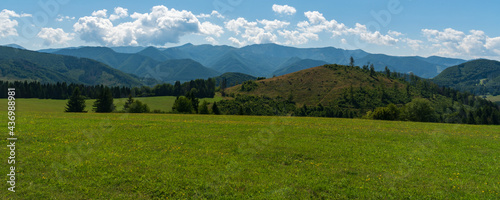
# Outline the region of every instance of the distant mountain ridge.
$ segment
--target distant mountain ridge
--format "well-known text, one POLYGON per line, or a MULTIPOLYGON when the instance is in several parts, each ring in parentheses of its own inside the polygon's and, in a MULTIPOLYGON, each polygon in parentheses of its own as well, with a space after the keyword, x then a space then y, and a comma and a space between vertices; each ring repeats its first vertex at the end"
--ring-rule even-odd
POLYGON ((491 60, 483 59, 479 59, 464 63, 448 68, 441 73, 432 80, 439 85, 457 89, 463 91, 467 91, 479 95, 484 95, 489 94, 496 95, 500 95, 500 62, 491 60))
MULTIPOLYGON (((209 45, 194 45, 189 43, 182 46, 160 49, 153 47, 135 48, 131 47, 126 52, 137 52, 135 53, 121 53, 112 50, 117 48, 107 48, 114 52, 112 56, 109 52, 105 55, 96 55, 91 52, 85 52, 87 48, 85 47, 74 49, 62 49, 53 53, 58 54, 69 55, 94 59, 105 63, 117 69, 138 75, 137 70, 144 68, 154 68, 159 63, 169 60, 191 59, 199 63, 208 68, 218 71, 220 74, 228 72, 237 72, 259 77, 272 77, 276 71, 281 69, 292 58, 306 59, 310 60, 323 61, 322 63, 349 64, 351 55, 355 60, 355 64, 359 66, 365 65, 369 63, 374 64, 376 71, 382 71, 386 66, 393 71, 404 73, 413 73, 424 78, 431 78, 436 76, 443 70, 451 66, 465 62, 465 60, 432 56, 427 58, 415 56, 392 56, 381 54, 371 54, 361 50, 345 50, 332 47, 314 48, 298 48, 278 45, 276 44, 258 44, 237 48, 223 45, 219 46, 209 45), (128 63, 133 55, 134 64, 128 63)), ((107 47, 92 47, 97 49, 107 47)), ((124 51, 125 47, 119 47, 124 51)))
POLYGON ((124 72, 136 75, 140 77, 153 78, 160 81, 172 83, 176 81, 188 81, 196 79, 204 79, 222 74, 212 69, 207 68, 195 61, 187 58, 173 59, 172 58, 153 47, 146 48, 139 52, 134 54, 118 53, 110 48, 104 47, 82 47, 75 49, 64 49, 54 52, 54 54, 73 56, 93 59, 109 65, 114 68, 124 72))
POLYGON ((139 86, 143 84, 135 77, 112 68, 105 64, 97 61, 86 58, 80 58, 69 56, 57 55, 7 47, 0 47, 0 79, 7 81, 39 81, 43 83, 50 83, 63 82, 93 85, 98 85, 102 84, 110 86, 139 86))

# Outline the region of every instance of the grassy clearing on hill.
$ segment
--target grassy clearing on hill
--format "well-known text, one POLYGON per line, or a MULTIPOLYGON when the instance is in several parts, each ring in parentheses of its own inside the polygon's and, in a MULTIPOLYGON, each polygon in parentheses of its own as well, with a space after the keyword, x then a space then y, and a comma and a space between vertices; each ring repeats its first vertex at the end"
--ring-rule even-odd
POLYGON ((494 102, 500 102, 500 95, 495 96, 489 95, 486 97, 486 99, 491 101, 494 102))
MULTIPOLYGON (((266 199, 317 199, 321 198, 354 199, 408 199, 497 199, 500 195, 500 159, 499 154, 500 126, 481 126, 381 121, 349 119, 192 115, 140 114, 114 113, 110 114, 49 112, 48 106, 55 106, 54 102, 43 100, 20 100, 17 106, 16 132, 18 137, 16 153, 18 186, 16 193, 8 193, 6 183, 0 193, 3 198, 22 199, 153 199, 157 198, 188 199, 243 199, 247 198, 266 199)), ((7 162, 0 162, 0 174, 8 174, 7 162)), ((0 100, 0 110, 6 110, 6 100, 0 100)), ((1 156, 6 159, 9 153, 3 150, 1 156)), ((7 124, 7 117, 2 117, 0 123, 7 124)))

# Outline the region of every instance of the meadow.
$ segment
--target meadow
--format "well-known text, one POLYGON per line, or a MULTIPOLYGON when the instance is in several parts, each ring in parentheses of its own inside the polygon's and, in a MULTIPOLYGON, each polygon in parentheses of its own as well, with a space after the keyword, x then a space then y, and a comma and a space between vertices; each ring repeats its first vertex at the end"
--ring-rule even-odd
POLYGON ((489 95, 488 96, 487 94, 486 99, 491 101, 493 102, 500 103, 500 95, 495 96, 489 95))
MULTIPOLYGON (((22 111, 37 112, 64 112, 66 106, 67 100, 63 100, 41 99, 31 98, 33 99, 19 99, 15 102, 18 106, 18 110, 22 111)), ((165 112, 172 112, 172 107, 177 97, 169 96, 162 96, 160 97, 137 97, 133 100, 138 100, 148 105, 151 111, 155 110, 159 110, 165 112)), ((123 106, 128 99, 126 98, 114 98, 114 103, 117 111, 123 110, 123 106)), ((86 99, 86 107, 85 111, 93 113, 92 106, 96 99, 86 99)), ((206 101, 209 102, 219 101, 223 98, 219 96, 215 96, 214 98, 206 98, 200 99, 200 102, 206 101)), ((0 105, 0 108, 6 107, 6 99, 5 101, 5 105, 0 105)))
MULTIPOLYGON (((16 129, 18 140, 16 144, 17 180, 16 193, 10 193, 4 180, 0 194, 1 199, 275 199, 498 199, 500 190, 500 126, 464 125, 325 118, 231 116, 165 114, 87 113, 63 113, 65 101, 29 99, 17 99, 16 129)), ((165 110, 169 107, 156 97, 143 99, 153 109, 165 110)), ((0 163, 0 174, 8 174, 8 166, 5 160, 0 163)), ((4 145, 0 155, 4 160, 9 156, 4 145)), ((0 117, 0 122, 7 129, 7 112, 4 117, 0 117)), ((0 110, 6 111, 6 99, 1 99, 0 110)))

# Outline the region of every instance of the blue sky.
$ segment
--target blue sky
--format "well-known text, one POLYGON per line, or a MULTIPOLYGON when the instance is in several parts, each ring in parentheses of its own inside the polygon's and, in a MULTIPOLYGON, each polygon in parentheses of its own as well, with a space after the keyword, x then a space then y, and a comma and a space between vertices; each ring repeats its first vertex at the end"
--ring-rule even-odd
POLYGON ((426 56, 435 55, 467 59, 480 58, 500 59, 500 15, 497 10, 500 6, 500 1, 475 1, 385 0, 320 1, 316 0, 305 1, 295 0, 170 0, 113 1, 97 0, 78 1, 74 0, 3 0, 0 13, 0 44, 16 43, 32 50, 76 46, 150 46, 165 47, 178 46, 186 43, 240 46, 263 43, 274 43, 297 47, 321 47, 330 46, 347 49, 362 49, 371 53, 380 53, 405 56, 412 55, 426 56))

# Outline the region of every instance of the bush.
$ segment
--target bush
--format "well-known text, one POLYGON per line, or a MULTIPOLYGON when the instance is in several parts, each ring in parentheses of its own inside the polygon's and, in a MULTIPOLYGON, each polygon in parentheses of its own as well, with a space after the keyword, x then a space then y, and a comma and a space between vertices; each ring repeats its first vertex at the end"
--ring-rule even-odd
POLYGON ((415 98, 417 99, 413 99, 410 103, 406 104, 405 109, 405 116, 407 120, 421 122, 435 122, 436 120, 436 115, 434 109, 431 105, 431 102, 428 100, 420 98, 415 98))
POLYGON ((254 90, 258 87, 257 83, 253 82, 255 81, 249 80, 251 81, 245 81, 242 85, 240 89, 240 91, 247 92, 253 91, 254 90))
POLYGON ((183 96, 179 97, 178 97, 174 103, 173 108, 172 106, 172 111, 176 113, 192 113, 193 111, 193 105, 191 101, 187 98, 183 96))
POLYGON ((393 104, 390 104, 386 107, 380 107, 374 110, 372 113, 368 114, 370 119, 385 120, 399 120, 401 111, 400 110, 397 106, 393 104))
POLYGON ((141 101, 137 100, 131 104, 129 105, 128 112, 131 113, 149 113, 150 111, 150 109, 147 104, 143 104, 141 101))
POLYGON ((201 105, 200 104, 198 111, 199 109, 199 114, 209 114, 208 106, 208 102, 207 101, 203 101, 201 105))

